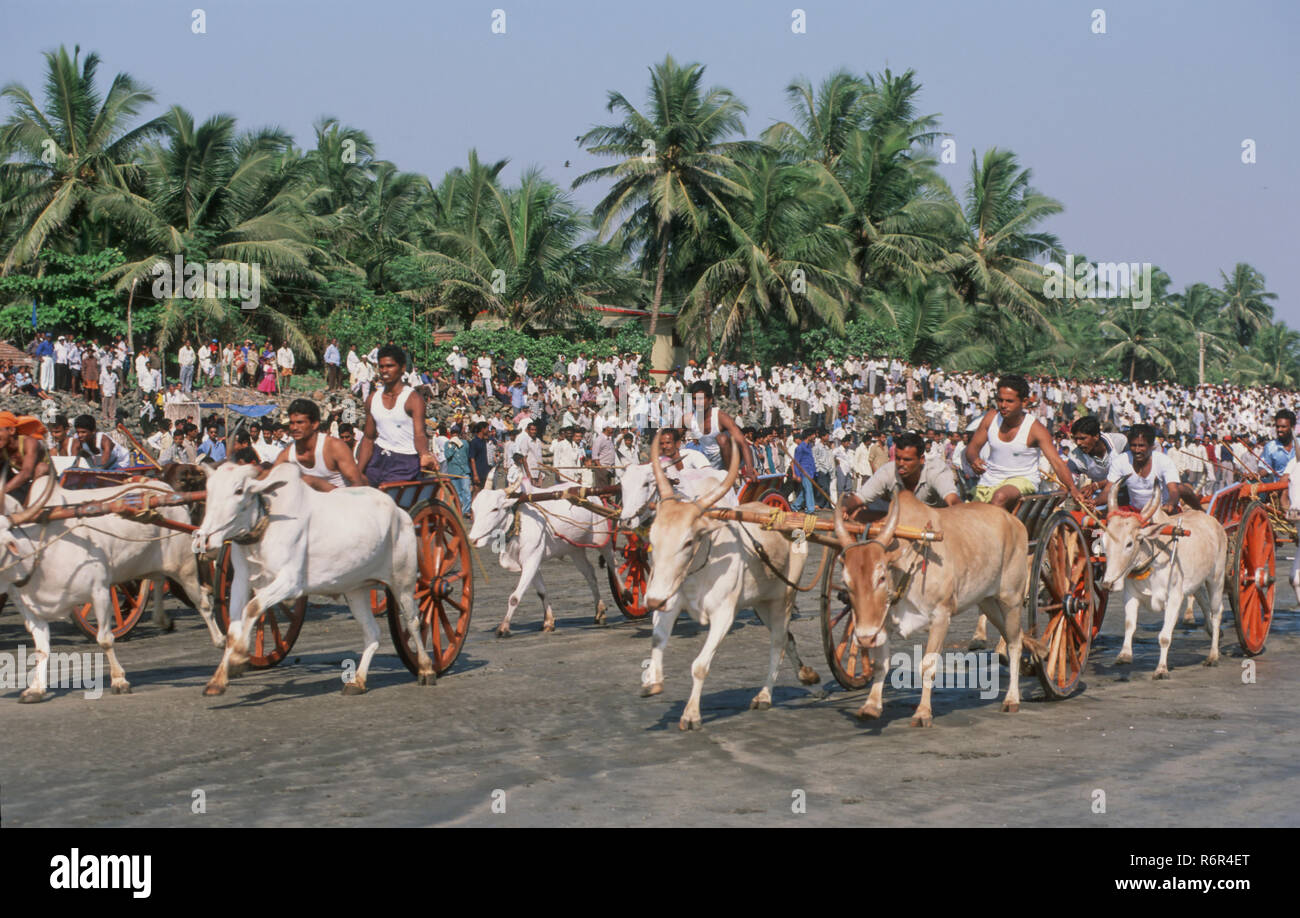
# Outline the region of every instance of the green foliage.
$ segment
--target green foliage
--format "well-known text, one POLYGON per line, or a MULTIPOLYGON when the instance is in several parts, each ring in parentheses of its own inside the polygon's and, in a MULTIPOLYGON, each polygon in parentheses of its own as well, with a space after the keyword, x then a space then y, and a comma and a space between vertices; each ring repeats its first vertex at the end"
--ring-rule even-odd
MULTIPOLYGON (((87 334, 102 338, 126 333, 126 297, 114 291, 111 283, 99 280, 105 272, 124 263, 124 255, 113 247, 84 255, 47 252, 43 255, 45 273, 40 277, 25 273, 0 277, 0 301, 10 303, 0 311, 0 337, 12 340, 25 340, 31 337, 32 300, 36 299, 39 330, 71 330, 75 334, 87 334)), ((147 330, 147 311, 137 310, 134 317, 136 331, 147 330)))
POLYGON ((906 349, 903 336, 898 329, 864 317, 846 323, 844 336, 836 335, 830 329, 821 328, 808 331, 802 337, 802 353, 811 360, 823 360, 828 357, 842 359, 850 355, 893 356, 906 357, 906 349))
POLYGON ((373 295, 358 302, 341 302, 326 318, 326 337, 337 337, 345 354, 349 344, 356 344, 361 351, 368 351, 375 343, 386 343, 390 340, 411 352, 418 363, 428 350, 429 342, 422 330, 412 319, 411 303, 397 295, 373 295))

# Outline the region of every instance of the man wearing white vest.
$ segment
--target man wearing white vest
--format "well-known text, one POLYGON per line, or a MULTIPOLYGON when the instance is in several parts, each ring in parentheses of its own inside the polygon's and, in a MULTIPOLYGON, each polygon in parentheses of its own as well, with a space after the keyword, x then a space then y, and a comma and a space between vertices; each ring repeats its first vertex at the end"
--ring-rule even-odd
POLYGON ((1026 413, 1025 405, 1029 395, 1028 383, 1022 376, 1010 374, 998 379, 995 401, 997 408, 985 414, 966 449, 966 458, 973 470, 981 476, 975 491, 975 500, 992 503, 1013 513, 1022 496, 1037 492, 1041 478, 1038 466, 1040 452, 1047 460, 1056 477, 1076 500, 1082 502, 1083 495, 1075 485, 1069 469, 1058 453, 1046 428, 1026 413), (986 443, 990 447, 987 461, 979 456, 986 443))

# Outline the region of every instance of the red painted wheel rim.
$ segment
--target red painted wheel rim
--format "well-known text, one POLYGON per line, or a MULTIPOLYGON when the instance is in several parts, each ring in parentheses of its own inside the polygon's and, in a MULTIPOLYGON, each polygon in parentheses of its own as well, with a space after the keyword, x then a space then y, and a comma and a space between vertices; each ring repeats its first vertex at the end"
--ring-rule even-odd
MULTIPOLYGON (((412 522, 416 531, 419 572, 415 600, 420 620, 420 640, 439 674, 449 670, 459 655, 469 629, 473 600, 472 557, 468 538, 455 513, 447 504, 433 499, 412 509, 412 522)), ((418 653, 401 619, 399 607, 385 595, 384 603, 389 612, 390 627, 398 655, 411 672, 418 673, 418 653)), ((377 602, 372 593, 372 609, 377 602)))
MULTIPOLYGON (((110 590, 112 632, 114 640, 122 639, 138 624, 152 596, 153 580, 143 580, 111 585, 110 590)), ((97 640, 98 630, 92 603, 87 603, 74 612, 74 622, 81 631, 93 640, 97 640)))
POLYGON ((648 539, 639 532, 620 531, 615 547, 615 568, 610 573, 611 589, 617 604, 626 617, 635 619, 645 617, 649 611, 645 603, 649 571, 648 539))
MULTIPOLYGON (((250 644, 249 666, 259 669, 272 667, 283 661, 294 644, 303 624, 306 608, 306 597, 299 597, 291 606, 287 603, 280 603, 264 612, 255 628, 250 644)), ((214 594, 215 617, 222 633, 228 632, 230 621, 229 607, 231 583, 233 578, 233 562, 230 555, 231 547, 228 543, 223 548, 215 570, 214 594)))

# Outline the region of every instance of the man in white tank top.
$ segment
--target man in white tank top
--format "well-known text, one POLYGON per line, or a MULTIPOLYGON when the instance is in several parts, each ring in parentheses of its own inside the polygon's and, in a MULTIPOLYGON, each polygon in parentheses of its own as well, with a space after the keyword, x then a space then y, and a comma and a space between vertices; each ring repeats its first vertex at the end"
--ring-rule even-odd
POLYGON ((1013 513, 1022 496, 1036 493, 1040 479, 1038 464, 1040 452, 1047 460, 1056 477, 1076 500, 1083 499, 1067 466, 1060 456, 1046 428, 1026 413, 1025 407, 1029 394, 1028 382, 1021 375, 1009 374, 997 380, 996 409, 986 413, 966 448, 966 458, 973 470, 981 476, 975 491, 975 501, 990 502, 1013 513), (979 455, 986 443, 989 448, 987 461, 979 455))
POLYGON ((405 353, 397 346, 387 345, 378 349, 378 373, 382 386, 366 399, 367 415, 357 465, 375 488, 384 483, 417 479, 422 469, 436 470, 437 463, 430 449, 428 436, 425 429, 425 400, 419 393, 402 382, 405 364, 405 353))
POLYGON ((272 466, 286 463, 295 464, 302 470, 304 483, 317 491, 326 492, 345 486, 365 486, 369 483, 360 472, 350 450, 344 442, 320 431, 320 409, 313 400, 298 398, 289 405, 289 429, 293 443, 282 451, 272 466))
POLYGON ((721 470, 729 467, 730 453, 733 444, 740 444, 741 476, 747 481, 755 480, 756 476, 751 459, 752 451, 742 431, 730 415, 713 406, 713 393, 711 384, 702 380, 691 384, 689 391, 693 401, 694 411, 684 419, 687 431, 693 432, 703 453, 713 468, 721 470))

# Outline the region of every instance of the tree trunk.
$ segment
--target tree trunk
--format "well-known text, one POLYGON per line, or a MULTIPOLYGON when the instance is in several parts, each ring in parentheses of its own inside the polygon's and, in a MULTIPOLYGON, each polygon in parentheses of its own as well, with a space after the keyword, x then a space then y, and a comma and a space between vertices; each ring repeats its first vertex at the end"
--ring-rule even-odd
POLYGON ((1130 373, 1129 381, 1131 385, 1134 381, 1135 377, 1136 358, 1136 354, 1135 350, 1131 356, 1130 373))
POLYGON ((1197 335, 1198 339, 1198 386, 1204 386, 1204 367, 1205 347, 1204 332, 1198 331, 1197 335))
POLYGON ((127 315, 127 338, 128 354, 134 355, 133 336, 133 315, 132 306, 135 288, 134 282, 128 294, 127 315))
POLYGON ((668 231, 666 226, 660 231, 660 250, 656 275, 656 282, 651 312, 651 319, 648 333, 653 340, 655 336, 661 302, 666 270, 666 263, 668 251, 668 231))

